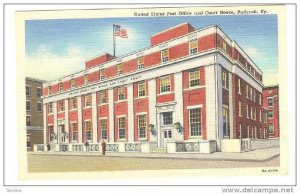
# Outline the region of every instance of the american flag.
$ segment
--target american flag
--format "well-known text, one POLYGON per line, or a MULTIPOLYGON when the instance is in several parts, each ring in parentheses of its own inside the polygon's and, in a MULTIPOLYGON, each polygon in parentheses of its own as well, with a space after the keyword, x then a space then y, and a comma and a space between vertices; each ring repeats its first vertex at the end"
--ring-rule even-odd
POLYGON ((123 28, 121 30, 121 26, 117 25, 114 25, 115 31, 115 36, 118 36, 122 38, 128 38, 127 30, 123 28))

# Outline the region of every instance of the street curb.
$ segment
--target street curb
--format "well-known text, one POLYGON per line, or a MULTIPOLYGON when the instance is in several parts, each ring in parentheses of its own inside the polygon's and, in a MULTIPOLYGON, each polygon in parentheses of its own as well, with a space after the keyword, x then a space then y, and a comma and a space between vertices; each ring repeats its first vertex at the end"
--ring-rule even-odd
POLYGON ((168 160, 172 159, 183 160, 193 160, 212 161, 228 161, 247 162, 264 162, 269 161, 280 156, 280 154, 277 154, 267 158, 261 159, 242 159, 222 158, 197 158, 185 157, 181 157, 163 156, 165 157, 159 156, 152 156, 154 157, 148 156, 136 156, 112 155, 108 155, 102 156, 104 155, 86 154, 87 155, 79 154, 62 154, 50 153, 52 154, 44 153, 26 153, 29 155, 47 155, 64 156, 68 156, 93 157, 103 157, 110 158, 108 157, 121 158, 133 158, 152 159, 163 159, 168 160))

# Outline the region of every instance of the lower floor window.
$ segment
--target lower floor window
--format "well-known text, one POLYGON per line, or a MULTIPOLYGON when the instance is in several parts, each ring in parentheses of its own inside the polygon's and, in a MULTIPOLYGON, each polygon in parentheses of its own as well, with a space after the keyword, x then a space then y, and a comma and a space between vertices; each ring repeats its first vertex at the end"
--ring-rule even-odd
POLYGON ((87 130, 89 131, 86 131, 86 139, 87 141, 91 141, 92 135, 92 134, 91 130, 87 130))
POLYGON ((224 107, 223 108, 223 137, 229 137, 229 121, 228 112, 228 108, 224 107))
POLYGON ((119 139, 125 139, 125 117, 121 117, 119 118, 118 119, 118 127, 119 135, 119 139))
POLYGON ((73 131, 72 134, 72 139, 73 141, 77 141, 78 135, 77 131, 73 131))
POLYGON ((86 135, 86 141, 91 141, 92 135, 92 130, 91 121, 85 121, 85 125, 86 135))
POLYGON ((102 139, 107 139, 107 130, 103 130, 102 129, 101 134, 102 139))
POLYGON ((125 139, 125 129, 119 129, 119 139, 125 139))
POLYGON ((190 109, 189 112, 190 132, 191 130, 190 134, 192 137, 195 136, 201 136, 201 110, 200 108, 196 108, 194 109, 190 109))
POLYGON ((31 147, 31 135, 28 135, 26 136, 27 148, 29 148, 31 147))
POLYGON ((102 139, 107 139, 107 119, 101 119, 100 121, 100 125, 101 135, 102 139))
POLYGON ((273 123, 269 123, 268 128, 269 133, 274 133, 274 127, 273 123))
POLYGON ((138 115, 138 124, 139 134, 139 138, 146 138, 146 115, 138 115))

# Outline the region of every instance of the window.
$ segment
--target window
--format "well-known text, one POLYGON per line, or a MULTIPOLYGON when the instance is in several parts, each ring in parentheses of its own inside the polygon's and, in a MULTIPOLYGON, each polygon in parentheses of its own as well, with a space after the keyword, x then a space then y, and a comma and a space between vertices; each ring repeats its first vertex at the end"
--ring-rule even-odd
POLYGON ((62 84, 61 81, 58 85, 58 89, 60 93, 62 90, 62 84))
POLYGON ((99 74, 100 78, 101 81, 105 79, 104 69, 100 69, 102 70, 99 70, 99 74))
POLYGON ((26 116, 26 126, 31 126, 31 116, 26 116))
POLYGON ((89 94, 85 95, 84 99, 85 101, 85 107, 91 106, 91 96, 92 95, 89 94))
POLYGON ((53 87, 49 86, 48 87, 49 94, 52 94, 52 88, 53 87))
POLYGON ((102 139, 107 139, 108 138, 107 135, 107 119, 101 119, 100 121, 100 125, 101 135, 102 139))
POLYGON ((77 142, 78 138, 78 124, 76 123, 71 123, 72 131, 72 141, 77 142))
POLYGON ((143 69, 144 67, 144 59, 145 58, 141 57, 139 58, 138 59, 138 69, 143 69))
POLYGON ((117 64, 117 69, 118 75, 121 75, 123 72, 123 64, 121 63, 122 64, 117 64))
POLYGON ((238 111, 240 118, 242 116, 242 112, 241 101, 238 102, 238 107, 239 107, 238 111))
POLYGON ((92 132, 91 121, 85 121, 85 125, 86 135, 86 141, 91 141, 92 139, 92 132))
POLYGON ((70 83, 71 81, 71 88, 75 88, 75 80, 73 79, 71 79, 70 83))
POLYGON ((51 101, 48 106, 48 113, 53 113, 53 105, 51 101))
POLYGON ((268 111, 268 118, 273 118, 273 111, 268 111))
POLYGON ((164 93, 169 92, 171 91, 170 78, 170 76, 168 76, 160 78, 160 93, 164 93))
POLYGON ((261 105, 261 94, 259 94, 259 105, 261 105))
POLYGON ((273 107, 273 98, 271 97, 272 98, 268 98, 268 105, 269 107, 273 107))
POLYGON ((239 126, 238 137, 241 138, 242 126, 240 123, 239 126))
POLYGON ((146 122, 146 116, 145 114, 143 115, 138 115, 138 122, 139 138, 143 139, 141 138, 146 138, 146 125, 147 127, 146 122))
POLYGON ((256 102, 256 92, 254 88, 253 91, 253 101, 256 102))
POLYGON ((31 94, 31 87, 30 86, 26 86, 26 96, 30 96, 31 94))
POLYGON ((59 107, 59 111, 61 111, 59 112, 64 111, 64 104, 63 100, 59 100, 61 101, 58 101, 59 107))
POLYGON ((172 112, 165 112, 163 113, 162 114, 162 119, 163 123, 161 124, 166 125, 172 125, 173 123, 172 112))
POLYGON ((262 114, 260 109, 259 112, 259 121, 262 122, 262 114))
POLYGON ((89 75, 84 75, 84 84, 87 85, 89 81, 89 75))
POLYGON ((201 119, 201 110, 200 108, 196 108, 194 109, 190 109, 189 112, 189 117, 190 129, 190 133, 191 137, 200 136, 202 135, 201 128, 202 128, 201 119))
POLYGON ((118 100, 124 100, 125 98, 125 88, 123 87, 119 87, 118 90, 118 100))
POLYGON ((250 108, 250 116, 252 120, 253 118, 253 110, 251 106, 250 108))
POLYGON ((118 118, 118 125, 119 139, 125 139, 125 117, 122 117, 118 118))
POLYGON ((37 97, 41 97, 42 95, 42 88, 38 87, 37 88, 37 94, 36 92, 37 96, 37 97))
POLYGON ((247 132, 248 136, 247 136, 249 139, 250 135, 250 126, 247 126, 247 132))
POLYGON ((223 137, 229 137, 229 118, 228 109, 227 107, 223 107, 223 137))
POLYGON ((222 87, 228 89, 229 87, 229 86, 228 83, 229 85, 228 78, 228 72, 227 71, 223 69, 222 72, 222 87))
POLYGON ((200 80, 199 71, 197 70, 195 71, 189 72, 189 81, 190 87, 192 87, 199 86, 200 84, 200 80))
POLYGON ((138 97, 142 97, 146 95, 145 92, 145 82, 139 82, 138 85, 138 97))
POLYGON ((274 127, 273 123, 269 123, 268 125, 268 129, 269 133, 273 134, 274 132, 274 127))
POLYGON ((250 86, 246 85, 246 96, 249 100, 249 87, 250 86))
POLYGON ((256 108, 254 108, 254 120, 256 120, 256 108))
POLYGON ((164 49, 166 50, 162 50, 161 53, 162 62, 167 62, 169 59, 169 54, 168 49, 164 49))
POLYGON ((195 40, 192 40, 189 42, 190 54, 196 54, 198 51, 198 43, 197 39, 193 39, 195 40))
POLYGON ((71 105, 72 109, 76 109, 77 107, 77 101, 76 97, 72 97, 74 98, 71 98, 71 105))
POLYGON ((250 100, 254 99, 252 98, 253 96, 253 90, 251 86, 250 89, 250 100))
POLYGON ((222 48, 226 53, 227 49, 227 45, 225 41, 224 40, 222 44, 222 48))
POLYGON ((247 103, 246 108, 246 117, 249 118, 249 107, 247 103))
POLYGON ((42 112, 42 102, 37 102, 37 110, 38 112, 42 112))
POLYGON ((30 148, 31 146, 31 135, 29 134, 26 135, 27 148, 30 148))
POLYGON ((99 92, 100 100, 100 104, 107 103, 107 99, 106 90, 101 91, 99 92))
POLYGON ((242 80, 238 79, 238 93, 241 94, 241 81, 242 80))
POLYGON ((31 111, 31 101, 26 101, 26 111, 31 111))

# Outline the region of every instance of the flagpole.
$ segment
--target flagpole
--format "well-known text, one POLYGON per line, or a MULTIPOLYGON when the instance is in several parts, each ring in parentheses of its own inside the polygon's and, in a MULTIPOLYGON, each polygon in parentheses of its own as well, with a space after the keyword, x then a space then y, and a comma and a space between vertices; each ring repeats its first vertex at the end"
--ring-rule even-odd
POLYGON ((113 55, 115 58, 115 26, 113 23, 113 55))

